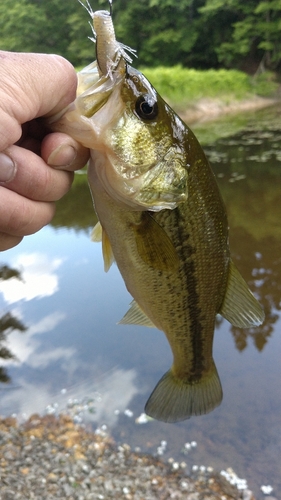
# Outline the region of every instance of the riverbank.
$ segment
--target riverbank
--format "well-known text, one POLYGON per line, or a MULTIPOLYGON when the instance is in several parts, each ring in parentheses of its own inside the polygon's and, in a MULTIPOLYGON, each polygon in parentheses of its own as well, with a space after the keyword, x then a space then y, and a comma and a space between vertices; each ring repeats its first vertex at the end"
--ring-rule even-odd
POLYGON ((0 500, 49 500, 53 499, 88 500, 106 499, 141 500, 164 500, 168 499, 187 500, 240 500, 254 500, 252 493, 246 489, 239 490, 228 481, 224 476, 236 478, 235 474, 229 471, 222 474, 201 466, 187 474, 184 465, 173 462, 166 464, 151 456, 133 452, 127 444, 116 445, 104 426, 93 432, 75 423, 67 414, 56 417, 52 415, 44 416, 34 415, 23 424, 19 425, 13 417, 0 420, 0 500))
POLYGON ((142 68, 143 73, 155 87, 159 93, 188 124, 197 121, 209 121, 226 114, 262 109, 280 102, 281 96, 281 90, 278 75, 267 71, 255 76, 251 76, 242 71, 227 69, 196 70, 178 65, 173 67, 142 68))
POLYGON ((207 98, 200 99, 193 104, 178 112, 181 118, 188 124, 196 122, 202 123, 214 120, 224 115, 234 114, 249 111, 254 111, 280 104, 280 99, 272 98, 266 98, 258 96, 254 96, 249 98, 241 100, 235 100, 227 102, 218 98, 211 99, 207 98))

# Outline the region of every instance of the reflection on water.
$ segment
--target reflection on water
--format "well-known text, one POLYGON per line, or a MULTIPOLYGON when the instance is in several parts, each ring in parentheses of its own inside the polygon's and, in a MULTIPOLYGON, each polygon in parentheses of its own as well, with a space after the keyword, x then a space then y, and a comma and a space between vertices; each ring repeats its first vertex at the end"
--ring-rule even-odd
MULTIPOLYGON (((7 342, 7 338, 10 333, 15 330, 21 332, 26 331, 26 328, 20 320, 15 316, 13 316, 10 312, 6 312, 0 319, 0 359, 7 360, 12 360, 16 359, 16 356, 14 350, 9 348, 6 346, 7 342)), ((0 366, 0 382, 5 383, 10 382, 10 378, 8 374, 6 369, 2 366, 0 366)))
POLYGON ((277 109, 257 113, 236 135, 226 136, 206 147, 226 203, 230 227, 230 245, 233 258, 243 276, 265 309, 266 320, 263 326, 247 330, 237 329, 218 316, 214 347, 214 355, 224 390, 224 398, 220 407, 210 414, 177 424, 150 421, 145 425, 136 425, 135 420, 142 412, 149 393, 171 362, 171 355, 166 339, 161 332, 132 325, 115 325, 127 309, 131 299, 116 268, 104 275, 100 245, 90 242, 90 232, 96 221, 85 175, 78 175, 71 192, 60 203, 53 225, 24 240, 19 246, 1 255, 0 274, 0 414, 16 413, 20 416, 43 411, 57 411, 66 407, 75 414, 76 419, 86 418, 90 422, 109 425, 115 438, 156 454, 162 439, 168 442, 164 456, 186 461, 189 468, 195 463, 213 466, 220 469, 232 466, 240 477, 245 477, 259 499, 262 495, 259 488, 263 484, 271 484, 274 488, 273 494, 277 498, 281 490, 279 468, 281 452, 280 415, 281 410, 280 381, 281 234, 280 171, 281 130, 277 109), (184 443, 196 440, 198 445, 189 458, 184 443))
POLYGON ((266 322, 258 328, 246 330, 230 327, 237 347, 241 352, 247 345, 248 339, 252 337, 253 343, 260 352, 266 344, 270 336, 276 331, 275 324, 278 318, 281 304, 280 300, 281 284, 280 276, 281 266, 280 248, 281 244, 281 231, 280 175, 281 159, 280 150, 281 140, 280 125, 264 122, 262 129, 251 124, 247 129, 230 138, 218 140, 213 148, 206 148, 216 174, 226 203, 230 226, 230 240, 231 250, 242 274, 249 284, 251 289, 261 301, 266 313, 266 322))
MULTIPOLYGON (((135 382, 136 376, 136 370, 124 370, 121 368, 115 368, 102 375, 93 379, 86 379, 81 382, 72 384, 70 388, 63 388, 56 393, 56 397, 54 399, 54 390, 50 386, 47 381, 43 382, 34 381, 30 382, 23 378, 19 380, 19 385, 12 391, 5 391, 1 398, 1 404, 6 406, 15 408, 20 407, 20 415, 28 415, 36 413, 42 413, 42 408, 52 414, 67 410, 73 417, 76 423, 80 423, 85 419, 98 425, 104 422, 108 425, 112 427, 117 424, 119 414, 125 412, 130 402, 138 392, 135 382)), ((37 364, 36 367, 41 369, 51 362, 50 357, 48 360, 44 360, 43 365, 37 364)))
POLYGON ((21 300, 32 300, 32 299, 45 297, 53 294, 58 291, 58 278, 55 272, 61 265, 63 260, 60 258, 49 259, 48 254, 38 253, 27 253, 23 254, 19 254, 12 262, 12 265, 19 270, 18 272, 21 278, 19 281, 18 275, 10 276, 10 279, 5 279, 0 285, 0 290, 6 303, 12 304, 21 300))

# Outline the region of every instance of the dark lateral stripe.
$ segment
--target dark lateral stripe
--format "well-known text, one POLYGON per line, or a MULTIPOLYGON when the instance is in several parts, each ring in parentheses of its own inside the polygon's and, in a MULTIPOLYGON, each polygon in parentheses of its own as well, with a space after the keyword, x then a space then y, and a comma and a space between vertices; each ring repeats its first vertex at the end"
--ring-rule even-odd
POLYGON ((203 342, 203 327, 200 320, 201 309, 200 307, 199 296, 196 287, 197 283, 196 268, 196 248, 194 248, 188 243, 189 235, 185 226, 185 222, 179 208, 173 210, 175 218, 175 228, 177 228, 177 237, 179 241, 179 245, 177 249, 184 275, 186 280, 186 285, 188 294, 187 301, 187 305, 190 323, 190 331, 185 333, 186 335, 190 335, 192 350, 192 363, 190 371, 189 380, 190 383, 195 382, 201 379, 204 368, 203 342))

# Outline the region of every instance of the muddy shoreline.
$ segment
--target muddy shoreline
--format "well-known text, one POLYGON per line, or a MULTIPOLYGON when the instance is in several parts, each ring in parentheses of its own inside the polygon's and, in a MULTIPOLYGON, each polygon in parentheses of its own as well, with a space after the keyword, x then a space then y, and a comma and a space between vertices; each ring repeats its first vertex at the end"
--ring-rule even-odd
POLYGON ((196 122, 201 123, 214 120, 225 115, 234 114, 247 111, 254 111, 280 104, 281 99, 273 98, 265 98, 257 96, 240 101, 234 101, 226 103, 218 98, 216 99, 211 99, 203 98, 185 109, 178 112, 179 115, 186 123, 191 124, 196 122))

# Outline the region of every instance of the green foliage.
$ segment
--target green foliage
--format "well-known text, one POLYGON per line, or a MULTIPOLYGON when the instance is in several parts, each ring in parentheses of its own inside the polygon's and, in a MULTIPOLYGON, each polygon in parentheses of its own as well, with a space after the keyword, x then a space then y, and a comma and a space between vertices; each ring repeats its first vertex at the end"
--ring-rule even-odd
MULTIPOLYGON (((137 50, 138 58, 134 62, 134 66, 143 65, 147 67, 180 65, 200 69, 220 68, 225 67, 250 69, 253 73, 259 66, 274 69, 281 68, 281 0, 115 0, 113 4, 113 18, 118 40, 137 50)), ((89 14, 77 0, 0 0, 0 47, 5 50, 47 52, 55 52, 67 57, 74 65, 86 65, 95 58, 95 47, 88 37, 92 37, 89 14)), ((108 0, 90 0, 93 11, 100 9, 109 9, 108 0)))
POLYGON ((265 97, 271 97, 275 94, 277 90, 279 85, 277 81, 274 73, 269 71, 265 71, 252 78, 251 81, 252 87, 255 94, 265 97))
POLYGON ((40 8, 32 4, 26 0, 17 1, 11 0, 2 0, 0 4, 0 45, 2 50, 19 51, 23 50, 28 51, 33 51, 35 46, 40 46, 41 38, 40 33, 46 22, 45 14, 40 8))
POLYGON ((187 69, 180 66, 176 66, 171 68, 162 67, 152 68, 143 68, 142 70, 145 75, 157 89, 159 93, 173 105, 191 102, 204 98, 212 98, 219 97, 222 99, 228 100, 230 96, 236 99, 240 99, 253 92, 253 88, 250 77, 241 71, 220 69, 221 70, 203 70, 187 69))
POLYGON ((262 64, 269 68, 281 68, 281 40, 280 36, 281 20, 281 4, 280 0, 269 0, 265 1, 261 0, 228 0, 224 2, 220 0, 206 0, 205 5, 200 9, 203 19, 210 22, 211 19, 216 22, 220 20, 227 15, 231 21, 228 25, 229 35, 226 40, 221 37, 215 49, 220 62, 227 66, 240 65, 242 60, 246 61, 250 59, 258 65, 258 63, 262 64))

